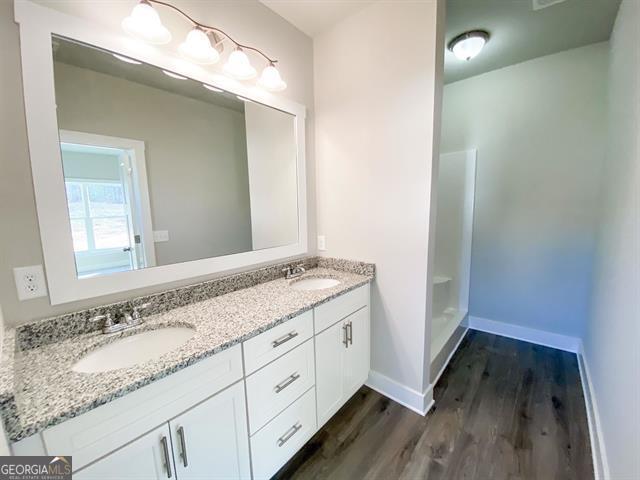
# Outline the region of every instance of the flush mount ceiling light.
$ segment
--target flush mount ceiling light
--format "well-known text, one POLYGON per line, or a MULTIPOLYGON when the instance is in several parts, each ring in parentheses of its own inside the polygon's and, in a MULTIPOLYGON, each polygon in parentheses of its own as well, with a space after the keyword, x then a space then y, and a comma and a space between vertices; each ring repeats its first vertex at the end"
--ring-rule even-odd
POLYGON ((478 55, 489 39, 490 36, 488 32, 483 30, 472 30, 457 36, 448 43, 448 48, 458 59, 468 61, 478 55))
POLYGON ((284 90, 287 86, 276 67, 277 60, 269 57, 264 52, 257 48, 239 43, 221 29, 200 23, 179 8, 167 2, 158 0, 139 0, 138 4, 134 7, 130 15, 123 20, 122 27, 129 34, 146 42, 154 44, 162 44, 169 43, 171 39, 171 33, 162 23, 159 15, 152 4, 169 8, 178 13, 192 24, 192 29, 188 34, 185 40, 179 47, 180 54, 189 61, 199 64, 214 64, 219 60, 224 41, 229 42, 233 48, 223 68, 226 74, 238 80, 249 80, 256 77, 257 73, 245 51, 250 51, 266 60, 267 65, 264 69, 258 83, 264 89, 275 92, 284 90))

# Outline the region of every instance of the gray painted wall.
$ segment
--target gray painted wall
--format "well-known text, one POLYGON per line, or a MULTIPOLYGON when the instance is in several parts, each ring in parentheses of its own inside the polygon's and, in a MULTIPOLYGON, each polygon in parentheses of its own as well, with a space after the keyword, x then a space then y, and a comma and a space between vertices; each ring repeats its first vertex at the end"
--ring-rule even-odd
POLYGON ((556 333, 580 336, 588 311, 595 244, 599 185, 605 146, 606 78, 608 43, 600 43, 528 61, 445 86, 441 152, 447 152, 478 148, 470 303, 470 315, 556 333))
POLYGON ((584 339, 584 357, 589 372, 602 429, 601 433, 610 475, 603 477, 614 479, 640 479, 640 415, 637 410, 640 402, 640 140, 640 3, 636 0, 623 0, 611 39, 609 82, 609 143, 603 177, 604 183, 593 306, 584 339))

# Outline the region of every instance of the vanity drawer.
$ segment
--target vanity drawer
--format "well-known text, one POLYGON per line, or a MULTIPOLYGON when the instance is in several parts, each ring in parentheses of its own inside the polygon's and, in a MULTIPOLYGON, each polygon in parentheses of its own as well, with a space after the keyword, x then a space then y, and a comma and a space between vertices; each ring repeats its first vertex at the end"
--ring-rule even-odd
POLYGON ((246 380, 250 434, 254 434, 268 422, 292 403, 306 391, 315 384, 315 368, 313 340, 309 340, 250 376, 246 380))
POLYGON ((262 480, 271 478, 313 435, 316 430, 315 388, 311 388, 293 404, 269 423, 261 430, 251 438, 252 463, 254 480, 262 480))
POLYGON ((309 339, 313 334, 313 312, 310 310, 259 335, 248 340, 243 343, 243 347, 245 367, 245 374, 248 375, 309 339))
POLYGON ((351 314, 363 307, 369 304, 369 284, 367 284, 329 301, 319 306, 314 309, 314 332, 318 333, 322 331, 351 314))
POLYGON ((59 455, 68 456, 72 455, 74 471, 130 442, 211 396, 242 378, 242 358, 240 344, 226 350, 99 407, 43 431, 42 435, 47 451, 59 455))

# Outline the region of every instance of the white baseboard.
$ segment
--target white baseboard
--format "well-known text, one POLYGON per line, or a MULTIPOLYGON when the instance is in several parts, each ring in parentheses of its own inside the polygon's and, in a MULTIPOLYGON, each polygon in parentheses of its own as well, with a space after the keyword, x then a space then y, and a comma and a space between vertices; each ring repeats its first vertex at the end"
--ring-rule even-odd
POLYGON ((579 352, 580 338, 558 334, 546 331, 529 328, 474 316, 469 316, 466 324, 469 328, 532 343, 575 353, 579 352))
POLYGON ((469 328, 465 328, 465 329, 447 358, 440 370, 431 384, 435 386, 446 369, 452 358, 458 349, 460 345, 466 336, 468 332, 469 328))
POLYGON ((371 370, 366 385, 370 388, 402 405, 423 416, 431 409, 434 403, 432 388, 432 384, 422 393, 403 385, 388 377, 378 372, 371 370))
POLYGON ((595 394, 591 379, 590 373, 582 342, 580 340, 578 355, 578 362, 586 409, 589 429, 594 470, 595 476, 595 480, 607 480, 611 479, 601 426, 600 417, 595 394))

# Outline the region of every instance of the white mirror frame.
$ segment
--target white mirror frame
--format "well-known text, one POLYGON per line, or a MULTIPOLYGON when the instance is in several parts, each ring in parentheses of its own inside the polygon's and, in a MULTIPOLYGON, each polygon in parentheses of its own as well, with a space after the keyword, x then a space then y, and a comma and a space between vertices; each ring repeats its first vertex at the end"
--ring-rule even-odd
POLYGON ((20 27, 22 71, 28 138, 38 219, 51 304, 58 304, 177 281, 276 261, 308 253, 305 153, 305 106, 268 93, 254 87, 248 87, 219 74, 185 62, 173 53, 135 41, 120 31, 115 31, 25 0, 14 0, 15 18, 20 27), (56 110, 51 35, 67 37, 171 71, 294 115, 297 144, 298 242, 290 245, 143 269, 81 279, 77 278, 70 225, 66 202, 56 110))

